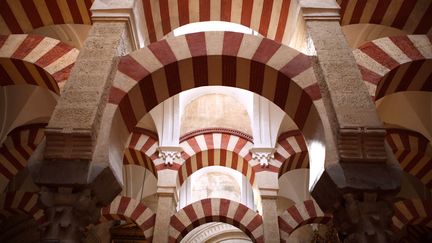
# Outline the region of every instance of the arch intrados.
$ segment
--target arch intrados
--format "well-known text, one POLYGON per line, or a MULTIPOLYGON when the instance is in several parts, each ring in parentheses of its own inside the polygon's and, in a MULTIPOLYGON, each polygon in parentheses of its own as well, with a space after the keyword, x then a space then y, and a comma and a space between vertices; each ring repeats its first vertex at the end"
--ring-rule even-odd
POLYGON ((422 60, 413 60, 412 62, 404 63, 397 67, 393 69, 380 79, 378 83, 377 88, 375 94, 375 100, 378 100, 388 95, 400 92, 417 91, 432 92, 432 59, 424 59, 422 60), (397 83, 394 82, 396 79, 397 83))
POLYGON ((133 147, 129 147, 125 149, 123 157, 123 165, 134 165, 143 167, 151 173, 158 179, 158 175, 157 170, 153 162, 153 159, 140 150, 137 150, 133 147))
POLYGON ((123 165, 133 165, 142 166, 148 170, 157 178, 158 178, 156 166, 154 162, 158 157, 158 149, 157 151, 158 144, 158 140, 157 135, 150 131, 143 129, 135 129, 135 131, 131 133, 128 140, 127 145, 123 153, 123 165))
POLYGON ((300 169, 309 169, 309 163, 308 152, 306 151, 301 151, 291 155, 286 159, 280 167, 278 171, 278 176, 279 178, 283 176, 286 173, 293 170, 300 169))
POLYGON ((425 62, 432 59, 432 37, 425 35, 407 35, 401 36, 385 37, 365 43, 353 51, 363 79, 369 90, 371 96, 379 98, 387 94, 388 89, 392 92, 399 91, 397 92, 410 90, 427 91, 432 91, 431 83, 429 62, 425 62), (383 81, 389 78, 393 79, 393 76, 400 77, 394 85, 389 83, 383 88, 383 81), (419 72, 426 73, 422 76, 428 76, 427 73, 429 73, 429 77, 418 78, 414 80, 408 76, 415 76, 419 72), (379 94, 378 90, 383 90, 379 94))
POLYGON ((144 16, 147 30, 144 34, 146 44, 158 41, 178 27, 195 22, 212 21, 224 21, 239 24, 255 30, 263 36, 267 37, 281 43, 288 43, 292 35, 295 33, 296 25, 302 17, 300 14, 300 8, 297 1, 276 1, 272 4, 267 4, 262 0, 249 1, 245 0, 229 1, 217 1, 210 3, 210 1, 191 2, 185 1, 180 3, 175 0, 171 0, 160 3, 151 1, 143 1, 144 16), (167 11, 169 9, 174 11, 167 11))
POLYGON ((252 137, 239 131, 225 128, 211 128, 207 129, 197 130, 183 136, 182 135, 180 145, 183 149, 182 158, 183 162, 178 170, 178 184, 181 186, 185 180, 195 172, 202 168, 215 165, 229 168, 241 172, 246 178, 247 177, 252 187, 254 184, 256 165, 252 160, 250 149, 253 145, 252 137))
POLYGON ((278 212, 282 211, 283 212, 285 211, 292 206, 295 205, 295 201, 288 197, 284 195, 278 195, 278 197, 277 201, 284 201, 288 202, 289 206, 288 207, 280 208, 279 203, 277 204, 278 206, 278 212))
POLYGON ((255 181, 255 176, 256 172, 253 167, 249 164, 249 160, 246 159, 237 153, 236 152, 224 149, 209 149, 198 152, 186 159, 178 169, 177 181, 180 188, 192 174, 203 168, 214 166, 219 166, 234 170, 239 172, 248 179, 249 183, 253 186, 255 181), (209 156, 211 153, 220 155, 219 160, 207 161, 207 165, 204 164, 204 157, 209 156), (229 163, 224 159, 229 157, 229 158, 233 159, 231 163, 229 163), (242 163, 243 164, 239 164, 239 158, 242 163), (222 156, 226 156, 223 159, 222 156), (196 163, 192 162, 196 160, 196 163), (234 162, 233 160, 237 158, 234 162))
POLYGON ((403 171, 417 178, 428 188, 432 188, 432 180, 428 178, 429 167, 432 163, 432 149, 431 142, 424 136, 420 133, 406 129, 387 128, 387 135, 386 140, 397 157, 397 159, 401 165, 403 171), (412 156, 411 152, 415 152, 415 156, 412 156))
POLYGON ((412 34, 426 34, 432 32, 432 26, 429 21, 430 19, 429 12, 423 10, 432 8, 432 3, 428 0, 423 0, 394 2, 390 3, 386 1, 374 0, 365 1, 359 0, 337 0, 337 3, 340 5, 341 25, 345 25, 363 23, 380 24, 400 29, 412 34))
POLYGON ((227 31, 246 34, 257 35, 258 31, 255 30, 243 25, 237 23, 225 21, 217 21, 214 20, 210 21, 205 21, 189 23, 181 26, 177 27, 163 37, 166 38, 173 36, 180 36, 186 34, 196 33, 200 32, 219 31, 227 31))
POLYGON ((58 40, 52 38, 36 35, 0 35, 0 75, 2 79, 0 85, 27 84, 32 84, 47 88, 57 94, 59 94, 61 88, 69 76, 76 59, 80 51, 58 40))
POLYGON ((263 242, 263 233, 262 218, 259 214, 240 203, 226 199, 213 198, 211 199, 204 199, 193 203, 183 208, 171 217, 169 237, 169 242, 180 242, 195 226, 213 222, 221 222, 230 224, 238 228, 251 238, 252 242, 263 242), (233 215, 227 209, 235 209, 236 209, 233 215), (242 220, 248 218, 250 222, 242 222, 242 220), (203 209, 195 212, 196 208, 200 208, 203 209))
POLYGON ((292 170, 305 168, 309 168, 309 161, 308 150, 306 142, 302 132, 299 130, 290 130, 283 133, 279 135, 278 140, 276 145, 275 160, 279 162, 279 166, 278 171, 279 178, 284 174, 292 170))
POLYGON ((393 231, 397 232, 402 230, 408 225, 421 225, 426 226, 432 228, 432 201, 429 201, 417 199, 406 199, 408 200, 397 201, 393 206, 395 212, 392 218, 392 227, 393 231))
POLYGON ((35 29, 40 27, 61 24, 92 24, 90 9, 94 1, 95 0, 83 0, 67 1, 61 6, 58 5, 62 3, 56 1, 44 2, 46 1, 28 0, 22 2, 2 0, 1 9, 0 13, 2 22, 0 25, 4 27, 0 31, 1 34, 21 34, 28 33, 35 29), (36 5, 47 10, 46 12, 40 12, 36 6, 36 5), (16 11, 12 11, 11 4, 14 4, 13 9, 16 11))
POLYGON ((18 191, 3 193, 0 199, 0 217, 6 217, 10 214, 16 213, 17 212, 22 213, 31 217, 37 222, 35 223, 42 224, 45 220, 45 215, 43 210, 38 206, 39 195, 38 193, 32 192, 22 191, 20 190, 18 191))
POLYGON ((0 64, 2 69, 3 69, 0 75, 1 81, 0 86, 19 85, 28 85, 41 87, 49 90, 58 95, 60 92, 60 88, 58 83, 54 76, 49 73, 43 68, 38 65, 23 60, 12 58, 0 58, 0 64), (3 68, 11 65, 11 64, 15 66, 18 72, 13 76, 7 73, 6 68, 3 68))
POLYGON ((0 165, 0 172, 2 179, 0 182, 0 192, 2 192, 17 173, 26 167, 27 167, 30 157, 44 137, 44 129, 46 124, 30 124, 28 125, 20 126, 11 131, 6 137, 2 144, 0 144, 0 155, 2 158, 0 165))
POLYGON ((342 26, 342 30, 346 38, 348 43, 352 49, 355 49, 367 42, 377 39, 385 37, 407 35, 405 31, 392 27, 379 24, 363 23, 359 23, 357 24, 351 24, 342 26))
POLYGON ((281 235, 281 239, 285 239, 293 232, 301 226, 313 223, 326 224, 332 220, 332 216, 328 214, 324 214, 317 204, 314 200, 307 200, 300 203, 296 204, 288 208, 278 219, 279 223, 280 231, 281 235))
POLYGON ((250 238, 242 231, 240 229, 229 224, 219 222, 213 223, 206 223, 196 227, 187 234, 182 240, 184 242, 202 242, 204 238, 208 242, 218 242, 216 241, 222 242, 230 240, 235 242, 240 241, 243 243, 247 243, 251 242, 250 238))
POLYGON ((155 222, 156 215, 151 209, 147 207, 141 202, 132 198, 128 197, 121 196, 117 196, 111 204, 101 209, 100 211, 101 219, 100 217, 101 222, 104 221, 116 220, 117 219, 131 221, 137 225, 143 232, 145 236, 145 238, 151 242, 153 235, 153 230, 155 222))

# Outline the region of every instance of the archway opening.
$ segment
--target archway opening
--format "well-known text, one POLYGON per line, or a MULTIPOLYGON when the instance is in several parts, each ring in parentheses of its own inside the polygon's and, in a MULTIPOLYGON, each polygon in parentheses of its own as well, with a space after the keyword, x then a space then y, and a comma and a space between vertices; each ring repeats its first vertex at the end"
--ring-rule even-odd
POLYGON ((259 196, 256 190, 250 183, 249 179, 240 172, 227 167, 217 166, 208 166, 210 167, 205 167, 196 171, 187 178, 179 188, 179 197, 178 210, 192 203, 208 198, 225 198, 245 205, 253 210, 257 210, 259 203, 259 196))

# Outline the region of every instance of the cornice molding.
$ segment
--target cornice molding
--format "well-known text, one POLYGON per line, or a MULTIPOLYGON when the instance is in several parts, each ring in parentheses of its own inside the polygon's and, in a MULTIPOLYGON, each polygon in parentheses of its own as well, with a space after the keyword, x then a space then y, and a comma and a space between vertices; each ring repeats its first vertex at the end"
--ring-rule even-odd
POLYGON ((253 143, 253 137, 250 135, 240 131, 234 129, 218 127, 213 127, 215 128, 205 128, 196 130, 183 134, 180 138, 180 143, 189 139, 196 136, 204 134, 215 133, 223 133, 237 136, 249 141, 253 143))

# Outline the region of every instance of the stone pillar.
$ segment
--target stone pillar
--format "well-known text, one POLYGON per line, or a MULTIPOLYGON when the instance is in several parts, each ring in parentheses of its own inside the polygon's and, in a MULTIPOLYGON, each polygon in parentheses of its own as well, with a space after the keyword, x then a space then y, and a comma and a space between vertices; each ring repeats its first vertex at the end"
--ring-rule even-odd
MULTIPOLYGON (((277 173, 266 171, 262 171, 256 174, 256 184, 259 190, 262 204, 262 214, 264 233, 264 242, 280 242, 280 238, 278 222, 277 205, 277 196, 279 188, 278 175, 277 173)), ((274 161, 270 160, 270 165, 274 161)))
POLYGON ((314 68, 321 91, 325 107, 330 123, 331 131, 326 133, 326 158, 324 171, 315 178, 311 178, 314 182, 311 193, 317 202, 324 211, 335 215, 335 225, 346 242, 387 242, 389 235, 384 235, 389 226, 391 213, 387 213, 391 208, 389 203, 399 189, 400 185, 401 170, 396 161, 391 151, 385 143, 385 129, 379 119, 373 102, 362 79, 352 52, 348 45, 339 23, 339 7, 335 0, 301 0, 300 2, 308 34, 316 52, 314 68))
MULTIPOLYGON (((112 84, 115 73, 120 56, 125 55, 138 45, 133 37, 131 29, 131 18, 126 18, 125 10, 115 4, 123 4, 127 2, 133 10, 135 0, 123 1, 116 1, 95 1, 92 10, 97 12, 98 18, 93 18, 93 25, 76 61, 72 71, 46 129, 46 144, 39 172, 35 176, 35 182, 42 187, 40 200, 47 216, 47 221, 43 228, 42 237, 42 242, 55 242, 64 243, 81 242, 85 228, 90 224, 98 221, 100 208, 109 204, 122 190, 120 175, 112 170, 107 159, 101 163, 95 164, 95 147, 100 143, 99 134, 108 134, 109 130, 101 129, 101 118, 107 103, 109 90, 112 84), (107 18, 101 18, 106 9, 110 10, 107 18), (120 9, 121 16, 115 16, 116 8, 120 9), (98 9, 103 5, 103 10, 98 9)), ((103 152, 108 159, 109 150, 106 146, 103 152)))
POLYGON ((153 242, 168 242, 169 233, 170 227, 171 216, 176 212, 176 208, 178 200, 177 190, 176 186, 177 172, 172 170, 163 170, 158 172, 158 187, 157 191, 158 197, 158 206, 157 208, 155 224, 153 236, 153 242))
POLYGON ((177 197, 176 188, 168 187, 165 188, 159 187, 157 192, 158 196, 158 208, 157 208, 155 225, 154 229, 153 242, 168 242, 169 233, 171 216, 175 213, 176 209, 177 201, 177 197))
POLYGON ((268 189, 260 188, 261 197, 262 203, 262 213, 264 228, 264 241, 270 243, 276 243, 280 242, 280 237, 278 221, 277 206, 277 194, 278 190, 274 189, 268 189))

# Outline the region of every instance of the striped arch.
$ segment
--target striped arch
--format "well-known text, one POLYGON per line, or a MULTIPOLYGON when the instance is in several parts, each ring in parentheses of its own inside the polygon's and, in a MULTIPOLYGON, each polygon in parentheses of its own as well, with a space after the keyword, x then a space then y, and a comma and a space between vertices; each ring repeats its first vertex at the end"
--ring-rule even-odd
POLYGON ((314 223, 323 224, 328 224, 332 219, 332 215, 324 214, 314 200, 307 200, 302 203, 296 204, 287 209, 278 219, 281 239, 281 241, 286 241, 291 233, 301 226, 314 223))
POLYGON ((307 146, 302 133, 298 130, 293 130, 284 133, 279 136, 275 154, 274 153, 276 163, 278 163, 279 167, 279 177, 289 171, 296 169, 305 168, 309 168, 309 162, 308 151, 307 146))
POLYGON ((421 134, 413 131, 402 129, 387 129, 387 141, 394 153, 404 171, 416 177, 425 184, 424 185, 430 189, 432 188, 432 147, 429 140, 421 134))
POLYGON ((406 229, 406 233, 404 234, 403 235, 399 241, 401 243, 425 242, 426 237, 432 235, 432 228, 424 226, 418 225, 412 226, 414 225, 409 225, 406 229))
POLYGON ((156 168, 154 162, 158 157, 158 150, 157 152, 158 145, 158 141, 155 136, 144 131, 134 131, 130 136, 127 147, 124 151, 123 160, 124 165, 132 164, 142 166, 149 170, 157 179, 157 173, 156 168))
POLYGON ((367 23, 384 25, 400 29, 410 34, 428 34, 432 33, 432 23, 429 18, 432 14, 432 2, 429 0, 372 0, 337 0, 337 1, 341 7, 341 24, 345 25, 363 23, 367 23))
POLYGON ((11 179, 21 170, 27 166, 27 163, 30 157, 44 137, 44 130, 45 124, 31 124, 33 125, 28 125, 17 128, 10 132, 3 143, 0 146, 0 192, 3 192, 6 187, 11 179))
POLYGON ((9 35, 7 36, 0 36, 0 86, 27 84, 31 85, 35 85, 46 88, 58 94, 60 91, 59 85, 62 86, 69 76, 72 68, 79 53, 79 50, 55 39, 36 35, 9 35))
POLYGON ((47 0, 43 1, 37 0, 0 0, 0 27, 0 34, 19 34, 28 33, 35 29, 40 27, 58 24, 91 24, 91 17, 90 8, 94 0, 76 0, 72 1, 62 0, 47 0))
POLYGON ((253 185, 255 177, 256 167, 259 166, 256 162, 252 160, 252 156, 249 151, 253 145, 252 141, 228 132, 221 132, 205 133, 201 134, 198 134, 183 141, 179 144, 183 149, 182 158, 184 162, 180 165, 178 165, 178 177, 179 185, 182 185, 185 180, 196 171, 207 166, 224 166, 233 169, 242 173, 249 181, 253 185))
POLYGON ((141 118, 154 107, 166 99, 182 91, 201 86, 220 85, 236 87, 252 91, 267 98, 283 109, 296 123, 305 136, 311 138, 317 138, 315 133, 322 125, 319 112, 324 112, 320 91, 314 75, 310 57, 265 38, 229 32, 208 32, 187 35, 168 39, 157 42, 121 58, 115 80, 110 94, 108 111, 113 113, 117 131, 124 138, 130 133, 141 118))
POLYGON ((408 200, 399 201, 394 204, 394 215, 392 219, 392 226, 394 231, 399 231, 403 230, 406 226, 411 225, 419 225, 428 227, 432 229, 432 201, 425 201, 418 199, 410 199, 408 200))
POLYGON ((432 91, 432 36, 420 35, 407 35, 409 36, 387 37, 378 39, 364 44, 353 52, 362 75, 362 77, 369 90, 370 95, 376 100, 392 93, 404 91, 432 91))
POLYGON ((5 219, 13 215, 18 213, 27 215, 31 217, 39 224, 44 221, 44 214, 43 210, 39 207, 38 202, 39 197, 38 193, 22 191, 16 191, 14 192, 9 192, 1 194, 0 203, 0 218, 5 219))
POLYGON ((263 231, 263 223, 261 215, 255 212, 244 205, 227 199, 221 199, 213 198, 211 199, 204 199, 193 203, 185 207, 172 216, 171 219, 169 234, 169 242, 180 242, 192 229, 204 224, 212 222, 221 222, 230 224, 238 228, 250 237, 253 242, 264 242, 263 231))
POLYGON ((252 186, 255 180, 255 175, 257 171, 249 164, 249 161, 234 152, 223 149, 211 149, 205 151, 199 152, 194 155, 188 159, 179 167, 178 172, 178 179, 179 185, 182 185, 187 178, 195 172, 202 168, 210 166, 221 166, 233 169, 243 174, 249 181, 252 186))
POLYGON ((147 241, 151 242, 153 235, 153 230, 155 222, 156 217, 154 213, 151 209, 147 207, 141 202, 132 198, 120 196, 117 196, 110 205, 105 207, 101 209, 101 222, 115 220, 123 220, 134 223, 140 228, 141 228, 147 241))
POLYGON ((270 0, 233 0, 217 1, 203 0, 199 1, 183 0, 165 0, 159 1, 143 0, 144 13, 147 32, 144 33, 146 43, 152 43, 160 40, 166 35, 178 27, 194 22, 213 21, 222 21, 240 24, 251 28, 259 32, 261 35, 273 40, 287 44, 292 36, 296 27, 303 23, 301 15, 299 15, 300 10, 296 0, 280 0, 276 1, 270 0))

